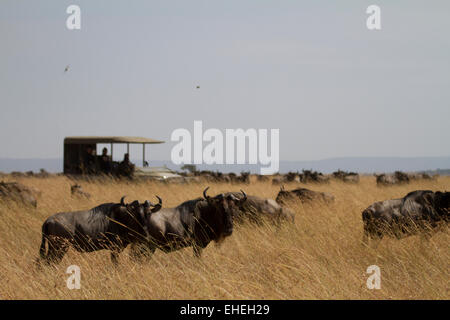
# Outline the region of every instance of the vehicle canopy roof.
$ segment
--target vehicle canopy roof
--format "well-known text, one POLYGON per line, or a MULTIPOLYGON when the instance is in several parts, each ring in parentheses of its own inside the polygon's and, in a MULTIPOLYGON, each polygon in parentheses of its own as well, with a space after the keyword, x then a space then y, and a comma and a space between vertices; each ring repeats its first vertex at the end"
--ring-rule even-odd
POLYGON ((72 136, 64 138, 64 144, 82 144, 113 143, 119 143, 140 144, 156 144, 165 143, 163 141, 142 137, 115 136, 72 136))

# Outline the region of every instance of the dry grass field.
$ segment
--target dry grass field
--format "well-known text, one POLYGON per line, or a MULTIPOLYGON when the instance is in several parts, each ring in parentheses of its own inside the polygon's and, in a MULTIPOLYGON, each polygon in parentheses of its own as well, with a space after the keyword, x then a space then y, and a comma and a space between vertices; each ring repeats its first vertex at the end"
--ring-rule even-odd
MULTIPOLYGON (((354 185, 333 181, 329 184, 319 185, 310 184, 305 187, 313 190, 331 192, 337 198, 334 206, 295 204, 296 225, 285 224, 279 229, 269 223, 259 228, 249 224, 235 227, 233 235, 219 245, 212 243, 205 249, 201 259, 194 258, 190 247, 167 255, 158 250, 148 262, 136 265, 128 258, 128 248, 120 255, 118 268, 112 266, 108 251, 80 254, 71 249, 58 266, 38 270, 35 265, 41 238, 41 225, 48 216, 59 211, 88 209, 105 202, 119 202, 122 195, 127 195, 127 201, 148 199, 154 201, 154 194, 161 195, 165 207, 172 207, 185 200, 199 197, 206 184, 174 185, 152 182, 79 182, 92 196, 90 200, 73 199, 70 193, 70 186, 75 183, 62 175, 48 178, 18 178, 14 180, 43 191, 36 209, 24 208, 16 203, 0 202, 0 299, 450 299, 450 235, 448 228, 435 234, 429 241, 420 236, 412 236, 401 240, 385 238, 376 246, 365 246, 362 242, 362 228, 361 211, 374 202, 403 196, 410 191, 419 189, 450 190, 450 177, 440 177, 436 180, 415 182, 406 185, 379 188, 372 176, 362 177, 361 183, 354 185), (66 267, 74 264, 81 268, 81 290, 69 290, 66 286, 66 267), (366 287, 367 267, 375 264, 381 268, 381 290, 370 290, 366 287)), ((251 194, 274 198, 280 188, 269 183, 256 182, 249 185, 212 184, 209 194, 242 189, 251 194)), ((293 183, 285 186, 290 189, 303 184, 293 183)), ((12 181, 12 177, 6 177, 5 181, 12 181)))

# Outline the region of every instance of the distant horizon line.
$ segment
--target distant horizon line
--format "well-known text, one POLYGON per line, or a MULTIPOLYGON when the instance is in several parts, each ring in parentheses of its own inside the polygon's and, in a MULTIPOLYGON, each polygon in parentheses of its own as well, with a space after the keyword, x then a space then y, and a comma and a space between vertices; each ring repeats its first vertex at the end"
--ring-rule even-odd
MULTIPOLYGON (((297 171, 301 169, 308 169, 328 173, 338 170, 350 171, 364 173, 405 171, 406 172, 424 171, 441 169, 450 170, 450 156, 400 157, 393 157, 380 156, 376 157, 341 157, 327 158, 319 160, 279 160, 279 172, 284 172, 297 171)), ((45 170, 49 172, 63 172, 63 157, 57 158, 0 158, 0 172, 12 172, 16 171, 21 172, 45 170)), ((256 172, 261 169, 262 164, 245 164, 194 164, 200 170, 209 170, 225 172, 240 172, 245 171, 256 172)), ((170 160, 147 159, 150 167, 160 167, 164 166, 174 170, 179 170, 182 165, 176 165, 170 160)), ((131 158, 132 162, 139 166, 141 165, 141 159, 137 158, 131 158)))
MULTIPOLYGON (((317 159, 310 159, 306 160, 304 159, 290 160, 286 160, 280 159, 280 161, 290 162, 321 161, 327 160, 344 159, 366 159, 373 158, 371 159, 384 158, 406 159, 419 158, 450 158, 450 154, 445 156, 352 156, 332 157, 317 159)), ((52 157, 48 158, 34 157, 0 157, 0 160, 60 160, 64 157, 52 157)), ((150 161, 172 161, 169 159, 147 159, 150 161)), ((131 158, 134 159, 139 159, 137 158, 131 158)))

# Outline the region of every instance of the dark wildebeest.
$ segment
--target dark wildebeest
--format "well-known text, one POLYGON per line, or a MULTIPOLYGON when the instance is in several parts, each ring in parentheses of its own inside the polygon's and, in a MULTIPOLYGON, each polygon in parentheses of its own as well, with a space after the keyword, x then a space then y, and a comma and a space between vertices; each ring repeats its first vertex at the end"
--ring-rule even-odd
MULTIPOLYGON (((234 218, 237 223, 242 223, 246 220, 260 225, 265 217, 278 225, 283 221, 288 221, 293 223, 295 219, 295 214, 289 209, 283 207, 274 200, 272 199, 257 197, 259 196, 247 195, 247 201, 241 203, 238 207, 239 211, 235 211, 234 218)), ((232 195, 238 198, 242 198, 242 195, 236 192, 229 192, 224 195, 232 195)))
POLYGON ((322 201, 327 204, 333 203, 335 199, 333 195, 329 193, 314 191, 304 188, 300 188, 289 191, 286 191, 282 185, 276 198, 276 202, 280 204, 284 204, 289 201, 295 199, 299 200, 303 203, 307 203, 315 201, 322 201))
POLYGON ((111 250, 111 259, 114 264, 117 264, 117 255, 129 244, 138 241, 149 241, 149 234, 147 226, 147 216, 160 210, 162 205, 162 200, 157 196, 159 203, 155 205, 147 201, 141 204, 137 201, 127 204, 124 203, 124 196, 119 204, 113 203, 108 203, 100 205, 88 211, 68 212, 63 212, 50 216, 44 223, 42 227, 42 242, 40 248, 40 258, 48 262, 59 263, 71 245, 79 252, 90 252, 105 249, 111 250), (46 251, 46 242, 48 247, 46 251))
POLYGON ((198 171, 194 172, 194 175, 197 176, 201 177, 204 181, 211 182, 228 182, 223 180, 224 174, 220 172, 216 172, 207 170, 202 170, 204 171, 198 171))
POLYGON ((41 192, 39 190, 29 187, 17 182, 5 182, 1 181, 0 184, 0 198, 7 200, 12 200, 23 204, 27 206, 37 207, 37 196, 39 196, 41 192))
POLYGON ((272 183, 273 184, 275 185, 284 183, 293 182, 300 182, 300 174, 297 172, 289 172, 286 174, 282 175, 278 175, 273 178, 272 183))
POLYGON ((236 177, 234 181, 231 181, 237 183, 242 183, 249 184, 250 182, 250 172, 241 172, 240 176, 236 177))
POLYGON ((449 222, 450 202, 450 192, 433 192, 429 190, 418 190, 409 193, 403 198, 376 202, 362 212, 362 218, 364 225, 364 242, 368 241, 369 237, 381 239, 386 234, 399 238, 417 233, 419 231, 429 231, 437 227, 442 221, 449 222))
POLYGON ((284 177, 284 181, 289 182, 300 182, 300 177, 298 172, 288 172, 284 177))
POLYGON ((223 175, 228 177, 228 181, 226 182, 237 183, 242 183, 249 184, 250 182, 250 172, 241 172, 239 176, 233 173, 229 173, 228 175, 223 175))
POLYGON ((233 230, 233 216, 236 206, 246 201, 247 195, 242 191, 243 198, 238 198, 232 195, 220 194, 212 198, 206 194, 209 187, 202 192, 204 197, 186 201, 174 208, 165 208, 147 217, 151 240, 149 245, 140 243, 132 246, 131 257, 138 260, 145 253, 150 256, 157 248, 167 253, 187 247, 192 246, 195 257, 200 257, 202 249, 206 247, 211 241, 219 242, 226 237, 231 235, 233 230))
POLYGON ((300 182, 305 183, 312 183, 310 182, 319 183, 328 183, 330 179, 326 176, 319 172, 310 170, 302 170, 302 173, 299 173, 299 176, 300 182))

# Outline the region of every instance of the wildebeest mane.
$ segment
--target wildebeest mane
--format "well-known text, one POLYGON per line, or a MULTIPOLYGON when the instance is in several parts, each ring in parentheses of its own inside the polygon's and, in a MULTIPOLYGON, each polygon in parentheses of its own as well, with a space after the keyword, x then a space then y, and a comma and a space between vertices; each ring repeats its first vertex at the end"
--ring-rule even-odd
POLYGON ((114 208, 120 206, 120 204, 112 203, 105 203, 93 208, 89 210, 88 222, 91 223, 99 222, 101 221, 103 225, 106 225, 112 220, 108 219, 114 211, 114 208))
POLYGON ((408 193, 403 199, 402 208, 402 212, 408 214, 409 217, 413 216, 417 219, 421 219, 426 218, 433 220, 439 220, 439 216, 436 210, 434 201, 435 195, 431 190, 418 190, 408 193), (419 215, 416 213, 422 213, 419 215))
POLYGON ((188 200, 178 205, 176 208, 186 208, 191 209, 195 208, 198 202, 204 200, 204 199, 200 198, 200 197, 192 200, 188 200))

